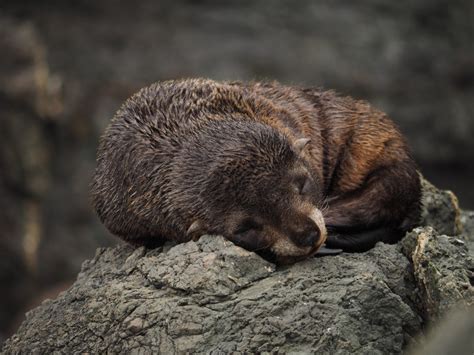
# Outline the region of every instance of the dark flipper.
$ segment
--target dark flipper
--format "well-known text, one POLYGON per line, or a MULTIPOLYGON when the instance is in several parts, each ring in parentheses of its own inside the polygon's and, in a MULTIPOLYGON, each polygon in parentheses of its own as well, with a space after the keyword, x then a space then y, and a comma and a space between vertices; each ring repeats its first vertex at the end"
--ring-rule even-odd
POLYGON ((343 250, 341 249, 327 248, 326 246, 322 246, 316 253, 315 256, 319 257, 320 256, 324 256, 337 255, 343 252, 343 250))
POLYGON ((341 249, 347 252, 364 252, 374 247, 377 242, 381 241, 387 243, 395 243, 402 238, 404 234, 402 231, 389 228, 380 228, 361 232, 356 232, 344 234, 340 233, 329 234, 326 243, 326 248, 337 249, 341 249))

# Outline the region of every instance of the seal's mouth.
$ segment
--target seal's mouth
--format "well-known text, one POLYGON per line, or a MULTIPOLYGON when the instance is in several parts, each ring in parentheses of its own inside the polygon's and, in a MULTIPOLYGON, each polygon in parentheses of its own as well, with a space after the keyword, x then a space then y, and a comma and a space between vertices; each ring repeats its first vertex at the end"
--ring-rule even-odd
POLYGON ((307 255, 306 256, 306 257, 310 257, 315 255, 319 249, 323 246, 326 241, 327 237, 327 235, 325 232, 324 236, 321 237, 320 240, 316 246, 312 248, 311 252, 307 255))
POLYGON ((319 240, 317 244, 313 247, 311 247, 310 251, 306 253, 299 255, 276 255, 273 251, 269 250, 265 251, 265 255, 260 255, 273 263, 280 265, 286 265, 293 264, 297 262, 302 261, 311 257, 317 254, 318 250, 323 246, 326 240, 326 234, 324 234, 324 237, 319 240))

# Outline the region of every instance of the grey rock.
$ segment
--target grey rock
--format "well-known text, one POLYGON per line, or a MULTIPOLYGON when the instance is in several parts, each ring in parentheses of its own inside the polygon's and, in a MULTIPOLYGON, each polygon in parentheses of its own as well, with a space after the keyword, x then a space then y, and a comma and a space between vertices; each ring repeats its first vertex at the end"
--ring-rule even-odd
POLYGON ((275 352, 360 353, 403 353, 409 344, 423 343, 419 337, 425 322, 434 323, 455 308, 471 308, 474 300, 473 279, 474 264, 469 244, 473 213, 460 211, 452 194, 438 190, 424 181, 425 221, 455 235, 443 235, 430 226, 416 228, 397 245, 379 244, 368 252, 310 259, 288 267, 278 267, 218 236, 203 236, 198 241, 175 245, 171 244, 152 250, 121 245, 114 248, 98 249, 95 258, 85 262, 73 286, 54 300, 49 300, 27 314, 27 318, 15 335, 6 342, 3 352, 53 352, 64 353, 89 352, 176 353, 199 352, 275 352), (458 235, 461 222, 464 228, 464 233, 458 235))
POLYGON ((420 227, 407 234, 401 243, 402 251, 412 261, 414 274, 421 301, 421 307, 425 319, 432 321, 438 320, 450 310, 456 307, 462 307, 466 308, 474 305, 474 260, 468 249, 466 242, 457 236, 438 235, 432 227, 420 227))
POLYGON ((469 245, 472 245, 474 242, 474 211, 466 211, 462 210, 460 219, 462 227, 462 235, 469 245))
POLYGON ((461 213, 459 206, 457 197, 449 190, 441 190, 432 185, 430 182, 423 178, 421 178, 423 195, 422 200, 422 219, 420 225, 433 227, 438 233, 452 236, 453 235, 458 235, 462 232, 461 213))
POLYGON ((168 353, 245 351, 250 352, 274 351, 287 352, 349 353, 401 353, 414 334, 420 332, 421 322, 410 296, 414 291, 410 278, 411 265, 395 246, 380 244, 368 253, 342 255, 329 258, 314 258, 289 267, 277 268, 255 254, 242 249, 218 236, 204 236, 198 241, 174 246, 165 251, 136 249, 124 245, 111 249, 100 249, 93 260, 86 262, 75 284, 55 300, 49 301, 27 314, 27 319, 16 334, 6 342, 4 352, 57 352, 61 353, 82 352, 164 352, 168 353))
POLYGON ((463 226, 463 231, 465 235, 466 235, 468 239, 474 239, 474 211, 463 211, 465 210, 461 211, 461 222, 463 226))

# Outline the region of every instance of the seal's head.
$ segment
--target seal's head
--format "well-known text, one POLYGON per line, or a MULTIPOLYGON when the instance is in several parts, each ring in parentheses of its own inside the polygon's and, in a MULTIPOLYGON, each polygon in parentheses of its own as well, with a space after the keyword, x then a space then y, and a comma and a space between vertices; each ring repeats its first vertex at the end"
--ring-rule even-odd
MULTIPOLYGON (((315 254, 326 238, 326 230, 321 211, 321 193, 318 182, 310 172, 302 153, 309 141, 303 137, 292 142, 284 135, 269 126, 256 123, 240 124, 236 127, 229 127, 220 146, 220 150, 216 152, 200 193, 206 200, 200 217, 193 220, 188 229, 188 236, 197 236, 205 233, 222 235, 239 246, 259 253, 263 256, 281 264, 291 263, 315 254)), ((213 139, 219 138, 219 132, 214 132, 213 139)))

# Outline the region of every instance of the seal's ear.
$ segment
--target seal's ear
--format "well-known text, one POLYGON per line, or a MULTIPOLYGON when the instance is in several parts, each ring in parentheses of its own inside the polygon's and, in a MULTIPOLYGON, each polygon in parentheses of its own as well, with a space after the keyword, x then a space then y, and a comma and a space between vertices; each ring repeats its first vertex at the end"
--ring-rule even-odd
POLYGON ((190 226, 186 232, 186 236, 191 237, 191 239, 196 240, 202 235, 206 233, 206 231, 204 223, 200 220, 195 220, 190 226))
POLYGON ((294 148, 297 153, 297 154, 301 154, 301 153, 306 146, 310 141, 310 139, 308 138, 298 138, 294 143, 294 148))

